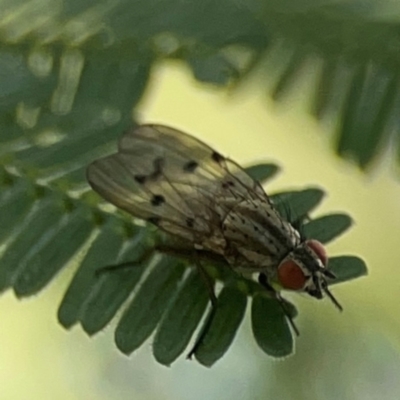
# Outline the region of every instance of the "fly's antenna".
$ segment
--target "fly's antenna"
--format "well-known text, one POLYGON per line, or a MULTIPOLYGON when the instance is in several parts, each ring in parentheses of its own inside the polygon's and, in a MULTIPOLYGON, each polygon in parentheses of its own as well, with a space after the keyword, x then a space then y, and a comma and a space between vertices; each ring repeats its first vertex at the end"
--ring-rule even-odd
POLYGON ((343 311, 343 308, 333 295, 326 286, 323 289, 326 294, 336 307, 339 311, 343 311))

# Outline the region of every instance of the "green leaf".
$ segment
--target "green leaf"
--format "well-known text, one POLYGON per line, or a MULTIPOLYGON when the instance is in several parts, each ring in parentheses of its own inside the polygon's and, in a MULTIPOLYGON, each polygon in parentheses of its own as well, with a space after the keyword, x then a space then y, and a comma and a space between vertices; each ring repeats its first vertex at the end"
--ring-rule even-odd
POLYGON ((29 267, 28 260, 36 250, 41 240, 51 234, 54 226, 62 219, 63 211, 59 204, 55 203, 54 198, 43 198, 35 203, 30 213, 25 219, 21 225, 18 234, 13 237, 11 242, 9 242, 4 253, 0 259, 0 291, 3 291, 11 286, 13 286, 24 269, 29 267))
POLYGON ((279 212, 291 222, 295 221, 300 218, 304 217, 316 207, 322 200, 324 193, 321 189, 311 188, 300 191, 289 191, 270 196, 279 212))
MULTIPOLYGON (((40 86, 39 80, 35 78, 24 58, 22 52, 18 52, 12 49, 12 46, 2 46, 2 50, 0 53, 0 78, 2 82, 0 96, 0 109, 4 110, 16 105, 22 96, 28 99, 31 97, 34 92, 34 97, 42 95, 38 90, 40 86)), ((4 22, 5 17, 4 13, 2 19, 4 22)))
POLYGON ((315 91, 314 98, 312 101, 311 111, 316 117, 321 119, 326 116, 329 111, 333 111, 331 109, 333 105, 334 96, 332 95, 334 91, 335 85, 335 77, 338 72, 339 68, 339 60, 334 57, 327 57, 324 61, 320 75, 318 79, 315 91))
POLYGON ((196 79, 201 82, 205 82, 223 86, 228 84, 236 75, 236 71, 233 67, 223 55, 219 53, 204 56, 196 54, 192 57, 188 57, 187 61, 191 68, 196 79))
POLYGON ((318 240, 322 243, 327 243, 334 239, 346 231, 352 224, 352 219, 346 214, 332 214, 330 215, 323 216, 306 223, 303 227, 304 233, 307 238, 309 238, 318 240))
POLYGON ((119 271, 111 271, 103 273, 92 287, 90 295, 85 303, 85 306, 80 318, 81 325, 86 332, 90 335, 96 333, 102 329, 108 324, 131 294, 138 283, 143 273, 147 267, 151 258, 140 261, 142 254, 147 250, 140 245, 140 238, 144 239, 142 233, 137 233, 137 237, 116 261, 117 263, 132 262, 132 265, 119 271), (139 261, 135 265, 135 259, 139 261))
POLYGON ((101 277, 96 275, 96 272, 102 267, 115 264, 123 242, 123 238, 117 229, 114 219, 101 227, 101 231, 92 243, 79 268, 75 274, 60 305, 58 312, 58 317, 59 321, 64 327, 68 328, 78 322, 85 309, 88 300, 97 286, 96 284, 101 277))
POLYGON ((357 278, 368 274, 366 265, 364 261, 358 257, 354 256, 337 256, 329 259, 328 269, 336 275, 336 279, 330 281, 330 285, 336 284, 357 278))
POLYGON ((94 156, 99 153, 99 149, 104 149, 108 144, 110 147, 115 146, 116 132, 121 132, 124 128, 124 124, 120 124, 111 128, 103 128, 101 133, 94 131, 84 136, 72 135, 60 142, 44 149, 33 147, 19 153, 19 161, 20 165, 24 164, 33 165, 40 170, 41 176, 45 178, 52 175, 56 175, 61 171, 65 171, 69 172, 81 169, 81 181, 85 180, 84 170, 88 164, 92 161, 94 156))
MULTIPOLYGON (((3 46, 0 52, 0 143, 0 241, 4 245, 0 265, 0 291, 12 285, 20 296, 33 294, 46 285, 85 243, 89 249, 80 266, 60 307, 59 319, 66 327, 80 321, 90 335, 108 324, 129 296, 133 297, 117 328, 115 341, 122 351, 129 353, 139 346, 153 331, 179 291, 184 266, 171 259, 166 259, 146 278, 137 293, 132 293, 146 267, 140 267, 93 279, 93 272, 100 263, 113 263, 137 257, 136 236, 129 243, 118 222, 103 234, 97 221, 88 217, 104 214, 94 209, 95 197, 86 194, 85 170, 88 163, 115 150, 118 138, 127 127, 139 123, 132 118, 151 78, 152 69, 162 60, 175 58, 188 65, 198 80, 231 88, 242 81, 257 65, 260 85, 271 86, 274 99, 281 99, 307 76, 318 76, 317 65, 322 69, 317 88, 311 96, 314 100, 314 113, 340 122, 336 147, 341 155, 352 158, 363 168, 368 167, 388 142, 387 132, 396 131, 397 99, 399 94, 398 23, 382 19, 378 11, 367 15, 358 2, 287 1, 249 2, 243 7, 230 0, 210 2, 172 0, 120 2, 102 11, 101 18, 89 21, 88 2, 84 0, 60 9, 51 2, 38 13, 15 13, 13 1, 5 4, 0 22, 8 27, 3 32, 3 46), (70 20, 80 20, 82 29, 71 29, 70 20), (74 210, 67 210, 61 206, 64 201, 73 203, 74 210), (88 237, 94 240, 90 248, 88 237)), ((292 221, 308 215, 321 201, 323 193, 319 188, 273 195, 279 211, 292 221)), ((326 216, 306 224, 307 233, 325 242, 342 233, 351 222, 344 216, 326 216)), ((160 341, 158 353, 166 364, 177 355, 200 321, 188 319, 189 329, 174 343, 172 327, 166 330, 165 341, 171 344, 170 351, 163 351, 160 341)), ((341 266, 333 257, 329 266, 337 270, 338 282, 366 273, 365 264, 354 256, 341 266)), ((257 180, 269 179, 277 171, 273 164, 260 164, 249 168, 248 172, 257 180)), ((203 355, 204 363, 212 364, 224 350, 216 335, 215 349, 203 355)), ((175 303, 167 312, 175 318, 182 318, 186 309, 175 303)), ((257 293, 259 284, 243 280, 250 293, 257 293)), ((188 293, 186 308, 196 307, 188 293)), ((126 215, 118 213, 114 219, 127 220, 126 215)), ((226 328, 223 338, 235 335, 226 328)), ((220 311, 221 321, 229 316, 220 311)), ((232 283, 229 276, 222 284, 232 283)))
POLYGON ((247 297, 242 291, 230 286, 225 286, 219 294, 216 311, 206 334, 203 340, 195 353, 196 359, 202 364, 208 367, 212 366, 214 363, 224 355, 232 343, 242 321, 245 313, 247 301, 247 297))
POLYGON ((185 281, 181 289, 173 301, 170 308, 165 315, 156 333, 153 344, 153 353, 156 360, 163 365, 170 365, 186 348, 193 333, 200 321, 210 298, 205 283, 202 279, 197 270, 193 270, 185 281))
POLYGON ((178 263, 173 258, 167 257, 163 257, 159 263, 154 267, 139 289, 134 298, 125 311, 115 331, 115 341, 118 348, 125 354, 130 354, 144 342, 151 334, 156 327, 165 311, 176 294, 178 286, 185 269, 182 263, 178 263))
POLYGON ((269 163, 261 163, 263 164, 258 164, 245 168, 246 173, 250 175, 253 179, 263 184, 270 180, 273 177, 279 172, 279 168, 277 165, 269 163))
MULTIPOLYGON (((85 67, 81 74, 76 76, 77 82, 70 80, 70 84, 79 83, 79 89, 71 99, 70 109, 61 109, 57 111, 57 107, 67 107, 62 101, 62 97, 57 88, 58 71, 51 90, 56 93, 52 98, 54 109, 50 110, 45 107, 39 115, 35 128, 35 142, 14 153, 15 163, 22 170, 31 170, 35 167, 35 173, 39 176, 46 179, 55 177, 62 179, 69 184, 82 184, 85 180, 85 168, 92 160, 109 151, 115 146, 116 139, 126 127, 132 124, 132 108, 140 99, 146 86, 151 67, 152 57, 150 52, 137 52, 134 56, 114 57, 104 57, 104 53, 91 52, 85 56, 85 67), (61 99, 59 104, 54 104, 57 93, 61 99)), ((83 59, 83 53, 77 50, 63 52, 64 60, 79 69, 79 64, 83 59)), ((8 120, 3 120, 7 127, 1 125, 2 120, 0 115, 0 126, 2 130, 9 131, 8 120)), ((51 100, 46 98, 44 104, 51 100)), ((26 107, 28 115, 30 108, 26 107)), ((49 93, 50 99, 53 93, 49 93)), ((69 100, 64 98, 65 103, 69 100)))
POLYGON ((282 299, 284 303, 284 306, 286 311, 290 316, 293 320, 294 319, 298 316, 298 311, 297 309, 292 303, 285 299, 282 299))
MULTIPOLYGON (((178 0, 120 2, 112 8, 106 8, 95 22, 85 10, 91 5, 85 0, 79 5, 60 8, 53 2, 38 16, 20 12, 9 22, 6 17, 14 12, 12 1, 4 5, 2 23, 8 27, 3 36, 4 45, 0 53, 0 77, 2 82, 0 108, 1 141, 14 150, 36 146, 36 138, 46 131, 68 136, 90 131, 101 132, 113 127, 122 128, 128 125, 131 108, 138 103, 148 83, 153 65, 159 60, 173 57, 187 63, 199 81, 227 86, 248 76, 249 70, 261 70, 260 85, 267 85, 265 77, 274 77, 272 96, 277 99, 290 90, 296 90, 306 74, 313 77, 318 76, 317 66, 323 69, 316 90, 311 94, 316 116, 323 116, 329 112, 342 121, 338 146, 340 153, 354 159, 363 167, 369 166, 383 145, 388 145, 387 134, 397 110, 399 60, 396 51, 398 28, 396 17, 399 12, 394 2, 366 13, 362 2, 351 0, 345 2, 307 1, 246 2, 245 8, 232 0, 204 3, 194 0, 188 0, 184 5, 178 0), (82 27, 75 30, 67 23, 72 19, 82 21, 82 27), (234 49, 242 62, 235 63, 229 55, 234 49), (61 38, 57 28, 68 24, 67 32, 61 38), (268 62, 258 63, 268 50, 268 62), (363 141, 355 141, 360 132, 364 132, 363 141), (48 21, 45 27, 39 22, 40 17, 48 21), (394 17, 390 20, 384 17, 389 14, 394 17), (250 67, 238 68, 239 63, 250 67), (290 54, 289 59, 279 53, 290 54)), ((32 168, 33 164, 23 161, 23 168, 32 168)))
POLYGON ((300 46, 291 56, 289 61, 282 71, 276 82, 272 91, 271 95, 274 100, 278 100, 282 98, 284 94, 293 84, 299 78, 295 75, 298 75, 301 69, 302 64, 304 64, 307 57, 307 53, 300 46))
POLYGON ((399 89, 399 77, 398 72, 392 73, 388 73, 387 68, 372 68, 365 65, 360 65, 355 71, 347 98, 341 122, 340 131, 337 147, 339 154, 348 156, 354 159, 362 167, 369 165, 371 161, 383 143, 387 132, 385 128, 392 113, 399 89))
POLYGON ((277 358, 286 356, 293 353, 294 346, 291 332, 282 309, 277 300, 265 297, 261 294, 256 294, 253 299, 251 313, 253 334, 257 343, 262 350, 269 355, 277 358))
POLYGON ((72 212, 64 215, 59 224, 39 238, 38 243, 30 251, 23 264, 19 266, 18 275, 14 283, 14 290, 18 297, 28 296, 36 293, 48 284, 49 282, 72 257, 88 238, 93 228, 91 222, 86 217, 88 214, 88 208, 81 207, 72 212))
POLYGON ((7 191, 7 195, 0 204, 0 243, 4 241, 7 237, 11 237, 13 232, 18 231, 20 226, 22 225, 22 221, 27 218, 27 214, 33 207, 35 201, 33 188, 31 184, 21 179, 20 182, 12 187, 7 191))

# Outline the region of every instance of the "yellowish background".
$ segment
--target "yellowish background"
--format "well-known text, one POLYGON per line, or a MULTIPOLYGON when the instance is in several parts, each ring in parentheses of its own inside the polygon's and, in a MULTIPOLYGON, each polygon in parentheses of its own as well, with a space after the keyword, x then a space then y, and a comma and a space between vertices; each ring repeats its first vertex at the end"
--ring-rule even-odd
POLYGON ((281 399, 285 400, 300 399, 397 399, 400 395, 400 377, 398 298, 400 291, 400 246, 398 233, 400 225, 400 187, 388 151, 372 174, 366 175, 333 154, 330 144, 334 139, 332 132, 318 125, 300 106, 305 101, 289 102, 282 106, 275 106, 260 87, 259 81, 251 83, 233 96, 223 91, 198 85, 183 65, 173 63, 160 65, 139 111, 139 121, 168 124, 193 134, 244 165, 260 161, 272 161, 282 166, 282 173, 266 189, 271 192, 318 185, 329 193, 315 215, 338 211, 348 212, 356 221, 352 230, 328 247, 330 254, 357 254, 368 263, 370 276, 333 288, 335 294, 346 310, 341 314, 327 301, 320 302, 300 296, 290 296, 300 309, 299 326, 302 334, 298 340, 296 354, 288 359, 273 361, 258 349, 251 336, 249 320, 245 321, 230 351, 210 370, 182 357, 169 369, 154 362, 151 353, 151 340, 129 358, 119 353, 113 343, 113 330, 109 328, 91 340, 77 326, 70 333, 59 326, 56 317, 57 308, 72 272, 68 270, 49 288, 37 297, 20 302, 9 292, 0 299, 1 324, 0 329, 0 399, 26 399, 147 399, 218 399, 281 399))

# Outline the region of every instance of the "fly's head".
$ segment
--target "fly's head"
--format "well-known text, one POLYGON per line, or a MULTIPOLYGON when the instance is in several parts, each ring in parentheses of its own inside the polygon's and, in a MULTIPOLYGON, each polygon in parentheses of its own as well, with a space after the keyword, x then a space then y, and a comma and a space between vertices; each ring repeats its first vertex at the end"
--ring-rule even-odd
POLYGON ((285 289, 308 293, 311 296, 318 299, 322 299, 326 294, 338 309, 342 310, 341 306, 329 290, 328 287, 328 279, 334 279, 335 275, 327 269, 328 258, 324 246, 318 240, 306 240, 301 243, 284 258, 278 267, 277 274, 277 278, 280 285, 285 289))

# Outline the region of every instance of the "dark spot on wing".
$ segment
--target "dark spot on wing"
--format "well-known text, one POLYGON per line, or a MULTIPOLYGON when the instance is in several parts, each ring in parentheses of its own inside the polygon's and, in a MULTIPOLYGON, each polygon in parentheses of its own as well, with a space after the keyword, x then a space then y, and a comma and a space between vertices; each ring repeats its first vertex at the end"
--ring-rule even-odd
POLYGON ((160 157, 157 157, 153 162, 154 170, 149 177, 151 178, 149 179, 155 180, 159 178, 162 174, 162 170, 164 165, 164 159, 160 157))
POLYGON ((223 182, 222 184, 222 188, 224 189, 228 189, 230 187, 234 187, 235 185, 236 184, 232 181, 226 181, 228 182, 223 182))
POLYGON ((214 151, 211 156, 212 160, 213 160, 218 163, 222 162, 224 159, 224 157, 220 154, 218 152, 214 151))
POLYGON ((186 172, 191 173, 195 171, 195 170, 198 166, 199 165, 196 161, 192 160, 190 161, 188 161, 185 165, 184 163, 183 170, 186 172))
POLYGON ((140 184, 144 184, 146 182, 146 178, 148 178, 144 175, 135 175, 134 177, 135 181, 139 183, 140 184))
POLYGON ((157 226, 157 224, 158 226, 161 220, 161 218, 157 217, 150 217, 146 220, 149 222, 157 226))
POLYGON ((192 218, 187 218, 186 221, 186 223, 189 228, 193 228, 194 224, 194 219, 192 218))
POLYGON ((151 204, 154 206, 158 206, 164 203, 165 201, 165 200, 164 196, 160 195, 153 195, 152 199, 151 200, 151 204))

